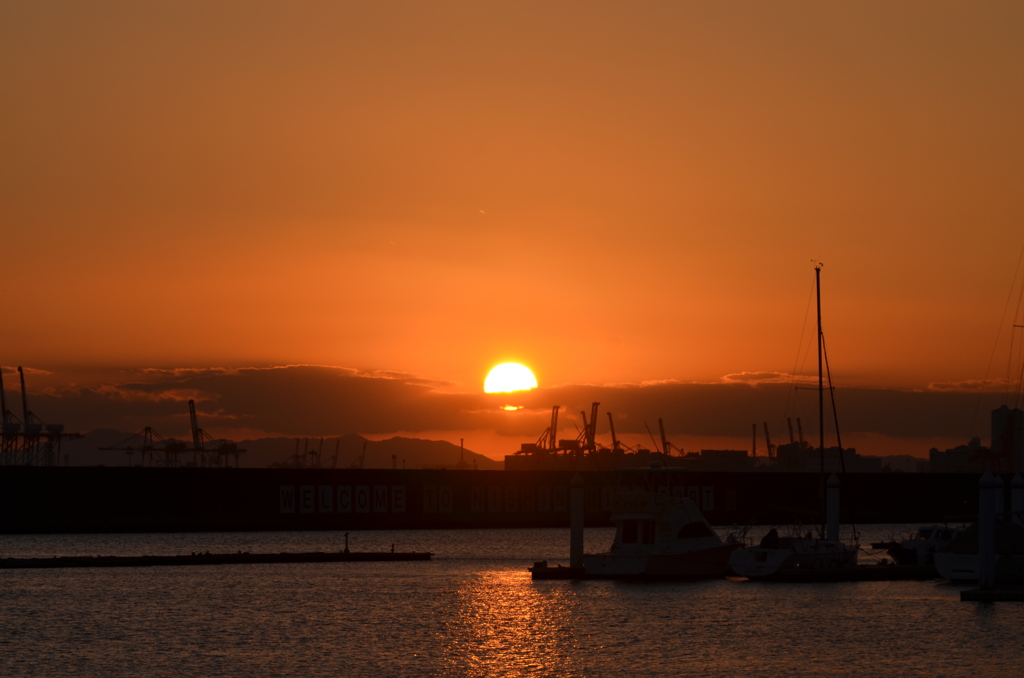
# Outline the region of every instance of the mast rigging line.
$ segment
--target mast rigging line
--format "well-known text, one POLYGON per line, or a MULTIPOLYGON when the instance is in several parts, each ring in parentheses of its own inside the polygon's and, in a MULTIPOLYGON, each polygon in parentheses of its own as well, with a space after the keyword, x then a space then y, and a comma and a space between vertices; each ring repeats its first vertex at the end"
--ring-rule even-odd
POLYGON ((790 413, 790 405, 792 401, 795 415, 800 417, 799 402, 796 396, 798 373, 802 370, 801 365, 805 364, 811 353, 811 346, 809 341, 805 348, 805 340, 810 313, 815 295, 815 283, 812 282, 805 310, 805 314, 801 329, 801 333, 798 344, 798 348, 793 369, 790 374, 790 387, 787 391, 787 395, 782 420, 790 413))
MULTIPOLYGON (((1024 327, 1024 325, 1018 324, 1018 319, 1024 322, 1021 316, 1021 308, 1024 301, 1024 280, 1022 280, 1016 306, 1011 320, 1010 337, 1010 345, 1007 357, 1007 363, 1006 380, 1004 388, 1004 401, 1013 408, 1018 408, 1020 404, 1021 390, 1021 384, 1024 379, 1024 346, 1017 338, 1016 329, 1024 327), (1021 364, 1020 371, 1014 368, 1015 353, 1017 361, 1021 364), (1013 397, 1011 402, 1010 391, 1011 387, 1013 391, 1013 397)), ((1016 282, 1016 270, 1013 282, 1016 282)), ((1012 299, 1012 288, 1010 297, 1012 299)))
MULTIPOLYGON (((975 401, 975 406, 969 423, 968 438, 973 437, 978 416, 978 411, 985 392, 985 387, 988 383, 1004 326, 1006 322, 1007 313, 1015 290, 1018 284, 1018 277, 1021 273, 1024 262, 1024 242, 1021 249, 999 323, 990 356, 982 382, 975 401)), ((1024 300, 1024 278, 1022 278, 1017 310, 1019 312, 1022 298, 1024 300)), ((1010 354, 1012 357, 1013 344, 1012 327, 1010 342, 1011 340, 1010 354)), ((1004 401, 1009 393, 1004 390, 1004 401)))
POLYGON ((835 431, 839 453, 840 467, 842 474, 846 473, 843 447, 841 441, 841 437, 835 400, 835 387, 831 375, 824 333, 822 333, 822 347, 827 378, 829 386, 830 401, 832 407, 835 431))
POLYGON ((644 424, 647 431, 654 445, 656 452, 661 453, 657 442, 651 430, 646 421, 645 420, 644 424))

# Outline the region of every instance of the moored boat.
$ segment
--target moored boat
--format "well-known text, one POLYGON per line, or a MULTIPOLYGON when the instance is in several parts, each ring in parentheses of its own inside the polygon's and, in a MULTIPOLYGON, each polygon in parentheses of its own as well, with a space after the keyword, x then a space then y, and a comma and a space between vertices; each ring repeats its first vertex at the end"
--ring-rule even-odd
MULTIPOLYGON (((934 554, 934 564, 939 576, 952 581, 960 582, 979 581, 979 525, 975 523, 961 532, 948 546, 934 554)), ((1003 581, 1024 581, 1024 526, 1015 521, 998 521, 995 525, 994 560, 995 576, 1003 581)))
POLYGON ((630 492, 619 497, 611 520, 616 526, 615 538, 608 552, 583 555, 584 570, 589 577, 707 578, 721 577, 728 574, 728 556, 739 544, 728 540, 723 541, 712 528, 691 499, 643 492, 630 492))
POLYGON ((617 530, 607 553, 583 554, 581 541, 579 559, 572 567, 548 566, 546 561, 539 562, 529 569, 534 579, 702 579, 723 577, 729 573, 728 557, 739 545, 731 535, 724 541, 713 529, 692 499, 683 494, 683 487, 671 487, 671 476, 657 467, 621 471, 611 519, 617 530))
POLYGON ((854 546, 835 539, 816 538, 809 534, 802 536, 780 537, 773 527, 757 546, 740 549, 732 554, 729 563, 735 574, 752 579, 771 579, 792 578, 802 575, 816 577, 825 571, 856 567, 858 549, 854 546))
POLYGON ((885 549, 887 554, 899 565, 909 565, 934 566, 935 554, 948 546, 962 531, 958 528, 952 528, 945 525, 928 525, 919 527, 915 536, 911 538, 871 544, 872 548, 885 549))

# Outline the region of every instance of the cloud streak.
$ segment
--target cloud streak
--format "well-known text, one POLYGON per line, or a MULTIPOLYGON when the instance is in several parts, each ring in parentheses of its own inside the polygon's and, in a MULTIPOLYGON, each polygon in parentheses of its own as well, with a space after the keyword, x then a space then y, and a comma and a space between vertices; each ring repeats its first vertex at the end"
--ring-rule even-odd
MULTIPOLYGON (((800 418, 806 437, 817 436, 817 392, 803 381, 781 373, 747 373, 726 376, 720 383, 684 383, 671 381, 630 385, 564 385, 515 394, 448 393, 443 384, 396 372, 362 372, 346 368, 306 365, 202 369, 148 369, 135 371, 119 382, 30 393, 30 407, 45 421, 64 424, 72 430, 85 431, 100 428, 135 430, 151 425, 166 436, 188 436, 188 399, 196 400, 200 425, 218 437, 218 430, 239 430, 284 436, 385 435, 393 432, 486 430, 531 441, 548 425, 552 405, 560 405, 560 437, 573 437, 582 426, 581 411, 589 412, 592 401, 601 403, 597 432, 608 435, 607 411, 613 414, 617 434, 645 434, 662 418, 668 435, 749 437, 751 425, 766 422, 781 439, 787 417, 800 418), (505 404, 522 405, 523 409, 510 412, 500 409, 505 404)), ((923 391, 902 391, 859 388, 836 390, 839 421, 844 434, 864 433, 903 438, 967 438, 976 434, 988 439, 988 411, 1001 403, 997 393, 955 390, 946 387, 923 391)), ((831 436, 830 411, 826 428, 831 436)))

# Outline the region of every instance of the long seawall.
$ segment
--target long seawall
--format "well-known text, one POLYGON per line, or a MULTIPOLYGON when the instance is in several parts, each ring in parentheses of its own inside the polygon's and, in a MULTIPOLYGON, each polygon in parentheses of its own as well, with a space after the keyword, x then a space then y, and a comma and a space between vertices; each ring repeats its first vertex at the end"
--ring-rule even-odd
MULTIPOLYGON (((59 468, 0 467, 0 533, 44 533, 424 529, 528 527, 563 527, 569 524, 568 490, 573 471, 480 471, 352 469, 243 469, 64 467, 59 468)), ((711 523, 719 525, 772 524, 816 524, 819 520, 821 483, 818 474, 773 472, 747 473, 666 471, 672 494, 684 494, 694 500, 711 523)), ((964 519, 977 511, 977 477, 970 474, 847 474, 842 481, 842 522, 877 523, 909 523, 964 519)), ((588 526, 608 525, 620 476, 617 472, 585 472, 585 521, 588 526)))

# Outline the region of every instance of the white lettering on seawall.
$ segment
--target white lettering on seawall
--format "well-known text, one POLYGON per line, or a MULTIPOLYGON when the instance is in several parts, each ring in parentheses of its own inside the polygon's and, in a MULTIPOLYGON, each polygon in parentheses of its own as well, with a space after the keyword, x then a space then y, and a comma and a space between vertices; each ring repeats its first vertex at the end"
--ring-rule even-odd
POLYGON ((321 513, 334 513, 334 486, 319 486, 319 502, 318 511, 321 513))
POLYGON ((313 513, 315 510, 315 499, 314 486, 300 486, 300 513, 313 513))
POLYGON ((280 513, 295 513, 295 486, 280 486, 280 513))
MULTIPOLYGON (((283 514, 382 513, 406 513, 408 497, 406 485, 353 486, 313 485, 280 485, 279 490, 279 512, 283 514)), ((424 488, 424 512, 453 512, 453 492, 450 486, 424 488)))

